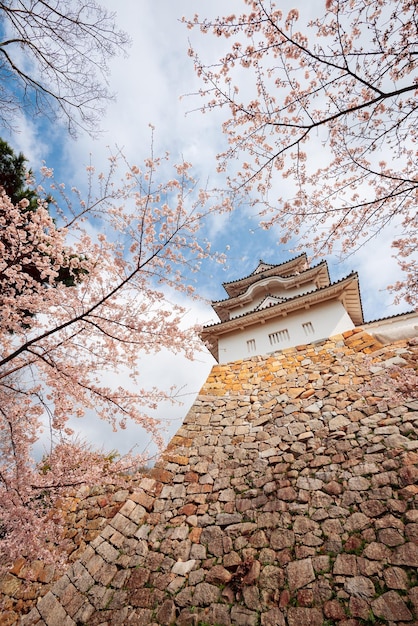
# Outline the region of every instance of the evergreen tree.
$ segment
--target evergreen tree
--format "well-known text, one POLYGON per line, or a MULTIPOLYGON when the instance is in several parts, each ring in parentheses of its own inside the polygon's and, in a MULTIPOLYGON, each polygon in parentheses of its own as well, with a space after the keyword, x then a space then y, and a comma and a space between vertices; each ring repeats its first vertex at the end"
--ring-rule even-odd
POLYGON ((27 160, 21 151, 17 156, 8 143, 0 138, 0 187, 2 187, 14 205, 26 198, 29 202, 29 208, 35 209, 37 203, 36 200, 37 197, 35 191, 30 189, 27 184, 27 175, 32 173, 26 169, 27 160))

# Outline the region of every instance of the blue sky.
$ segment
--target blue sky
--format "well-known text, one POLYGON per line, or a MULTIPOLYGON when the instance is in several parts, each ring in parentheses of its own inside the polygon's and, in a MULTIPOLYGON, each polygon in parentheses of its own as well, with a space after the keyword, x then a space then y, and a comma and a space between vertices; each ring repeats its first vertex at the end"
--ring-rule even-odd
MULTIPOLYGON (((68 137, 64 128, 46 121, 21 118, 19 122, 20 133, 2 135, 17 150, 23 151, 35 171, 44 162, 55 169, 58 180, 82 188, 85 183, 84 168, 91 161, 100 168, 108 154, 108 147, 121 147, 131 163, 138 163, 148 156, 150 140, 149 124, 154 124, 157 152, 168 150, 175 160, 181 155, 193 164, 195 177, 210 187, 217 184, 215 156, 226 146, 220 127, 223 119, 219 112, 209 115, 191 111, 199 106, 199 98, 185 97, 200 88, 190 59, 187 55, 188 39, 208 58, 217 59, 222 53, 223 42, 209 37, 202 39, 197 31, 190 32, 179 21, 182 15, 192 17, 196 12, 205 15, 224 14, 226 3, 219 0, 180 0, 122 0, 106 0, 103 4, 116 12, 119 26, 128 32, 133 40, 128 59, 121 57, 112 61, 109 82, 110 90, 116 93, 117 101, 109 105, 102 123, 103 135, 95 141, 83 134, 75 141, 68 137)), ((226 266, 203 265, 202 270, 196 277, 196 290, 203 298, 217 300, 226 297, 221 284, 248 274, 256 267, 259 259, 277 264, 293 256, 295 252, 277 245, 278 233, 274 230, 266 232, 259 228, 245 206, 236 212, 213 222, 208 234, 215 249, 229 254, 226 266)), ((385 289, 387 284, 395 281, 399 271, 390 251, 391 233, 388 231, 343 262, 334 257, 327 258, 332 280, 338 280, 353 270, 359 271, 365 319, 370 320, 401 312, 406 306, 395 307, 391 304, 393 298, 385 289)), ((168 428, 167 437, 175 432, 214 362, 211 356, 203 352, 193 364, 167 354, 143 360, 143 380, 151 385, 164 379, 168 386, 176 384, 183 388, 185 404, 179 408, 161 407, 158 413, 168 428)), ((109 449, 118 448, 125 452, 135 440, 140 451, 146 444, 141 432, 133 430, 115 435, 92 419, 81 426, 84 435, 109 449)), ((216 318, 207 301, 187 303, 190 322, 208 323, 216 318)), ((231 0, 227 10, 238 12, 243 4, 241 0, 231 0)), ((304 6, 303 0, 296 0, 291 4, 304 6)))

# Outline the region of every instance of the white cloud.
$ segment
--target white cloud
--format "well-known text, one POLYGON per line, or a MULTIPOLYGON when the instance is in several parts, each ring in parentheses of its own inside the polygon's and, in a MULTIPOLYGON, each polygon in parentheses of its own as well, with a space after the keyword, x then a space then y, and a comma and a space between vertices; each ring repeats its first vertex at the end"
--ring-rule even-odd
MULTIPOLYGON (((180 354, 173 354, 165 348, 154 355, 138 354, 138 363, 141 388, 150 389, 155 386, 168 391, 173 385, 176 389, 176 403, 162 402, 155 411, 144 410, 150 416, 160 421, 163 437, 167 443, 177 431, 200 389, 204 383, 215 361, 209 352, 202 344, 202 352, 196 353, 193 361, 180 354)), ((90 411, 82 418, 70 417, 68 424, 81 439, 91 442, 97 447, 106 451, 117 450, 122 454, 127 453, 132 450, 137 453, 146 453, 153 457, 156 451, 150 436, 141 426, 129 423, 126 429, 113 432, 112 427, 98 418, 90 411)), ((185 327, 206 323, 210 307, 199 301, 188 303, 181 297, 176 297, 176 303, 189 306, 182 322, 185 327)), ((127 372, 120 371, 103 374, 103 385, 111 387, 121 385, 129 389, 132 385, 127 372)), ((34 455, 38 458, 49 448, 49 429, 45 416, 45 429, 41 438, 34 447, 34 455)))

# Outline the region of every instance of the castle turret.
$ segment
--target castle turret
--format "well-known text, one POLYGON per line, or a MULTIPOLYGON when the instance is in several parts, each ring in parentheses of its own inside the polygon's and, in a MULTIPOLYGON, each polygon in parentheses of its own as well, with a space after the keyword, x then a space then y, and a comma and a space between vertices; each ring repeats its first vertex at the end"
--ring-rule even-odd
POLYGON ((281 349, 322 340, 351 329, 363 323, 363 314, 357 273, 352 273, 333 284, 330 280, 327 263, 323 261, 312 267, 308 265, 306 253, 278 265, 260 261, 252 273, 247 276, 222 285, 229 296, 225 299, 213 302, 212 307, 221 321, 204 327, 201 335, 218 362, 223 363, 256 355, 264 355, 281 349))

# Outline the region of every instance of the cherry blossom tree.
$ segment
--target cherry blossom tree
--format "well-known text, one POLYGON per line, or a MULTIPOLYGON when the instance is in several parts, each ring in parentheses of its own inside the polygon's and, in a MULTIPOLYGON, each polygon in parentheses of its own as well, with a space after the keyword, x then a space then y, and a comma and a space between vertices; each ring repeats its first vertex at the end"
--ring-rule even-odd
POLYGON ((259 207, 262 225, 268 228, 276 223, 281 230, 281 242, 298 239, 302 246, 310 244, 315 254, 322 255, 338 249, 345 256, 389 227, 396 227, 392 246, 405 275, 393 288, 410 304, 417 306, 418 265, 416 260, 418 223, 417 204, 418 179, 417 175, 418 11, 416 2, 409 0, 328 0, 305 7, 300 16, 297 9, 283 10, 283 4, 264 0, 242 0, 242 14, 210 19, 183 19, 190 29, 197 28, 205 35, 211 34, 224 39, 228 51, 216 62, 212 62, 190 46, 189 54, 202 81, 202 110, 226 109, 223 130, 230 144, 227 150, 219 155, 219 170, 237 173, 229 176, 229 189, 234 195, 251 193, 259 207))
POLYGON ((17 121, 16 112, 47 116, 51 119, 59 117, 64 120, 70 133, 74 136, 80 129, 94 132, 103 113, 103 104, 112 97, 107 87, 108 61, 115 55, 125 51, 129 42, 128 36, 117 28, 114 14, 94 0, 74 0, 64 3, 59 0, 48 0, 24 2, 16 0, 8 0, 0 3, 0 120, 3 126, 13 129, 17 121))
POLYGON ((45 179, 35 188, 39 199, 37 211, 24 211, 27 200, 23 199, 15 206, 3 191, 0 200, 0 546, 3 567, 18 555, 46 556, 46 539, 59 545, 59 515, 53 505, 67 488, 83 484, 105 483, 146 463, 145 457, 131 455, 115 460, 80 443, 69 426, 69 418, 92 411, 115 428, 125 428, 129 420, 141 425, 161 448, 162 441, 158 422, 148 414, 160 400, 176 400, 176 391, 142 387, 138 359, 139 354, 155 353, 164 348, 192 359, 201 345, 195 328, 183 328, 184 309, 165 294, 179 292, 193 297, 190 276, 202 258, 210 254, 209 245, 197 239, 207 193, 197 190, 188 163, 171 166, 168 157, 147 159, 142 167, 128 165, 119 154, 110 158, 109 172, 105 175, 88 166, 89 190, 85 199, 77 190, 68 191, 53 181, 53 171, 43 168, 45 179), (32 449, 46 423, 51 435, 51 448, 39 464, 32 459, 32 449), (66 284, 56 280, 61 267, 66 267, 75 280, 66 284), (125 375, 126 386, 108 383, 110 373, 125 375), (42 280, 21 269, 25 263, 35 267, 42 280), (41 198, 54 193, 57 202, 48 206, 41 198), (118 182, 120 163, 126 166, 126 175, 118 182), (166 183, 158 181, 172 166, 173 170, 166 183))
MULTIPOLYGON (((4 204, 2 208, 3 226, 4 232, 11 226, 15 231, 15 240, 21 234, 25 238, 26 232, 19 233, 18 229, 26 230, 28 223, 32 220, 32 216, 24 214, 37 211, 40 207, 43 211, 45 207, 45 200, 38 204, 38 197, 36 191, 27 184, 32 172, 26 170, 27 159, 22 153, 16 154, 8 143, 0 139, 0 183, 4 192, 14 206, 10 211, 4 204)), ((3 267, 0 271, 0 282, 3 287, 3 296, 10 291, 17 301, 20 294, 20 286, 12 283, 10 275, 6 275, 7 268, 20 264, 19 285, 22 285, 22 276, 29 274, 31 278, 41 282, 45 280, 42 276, 37 263, 33 262, 27 254, 27 250, 22 247, 16 256, 11 257, 4 253, 3 267)), ((71 285, 78 279, 83 270, 74 271, 74 268, 69 268, 69 259, 64 259, 64 264, 57 271, 55 281, 71 285)), ((3 246, 7 246, 7 238, 3 237, 3 246)), ((26 316, 34 315, 33 312, 26 311, 26 316)), ((46 262, 45 249, 42 253, 46 262)), ((49 263, 54 263, 53 259, 49 259, 49 263)), ((37 250, 38 256, 41 250, 37 250)))

